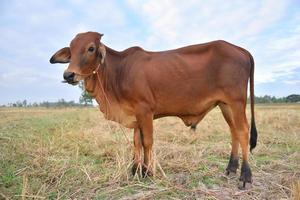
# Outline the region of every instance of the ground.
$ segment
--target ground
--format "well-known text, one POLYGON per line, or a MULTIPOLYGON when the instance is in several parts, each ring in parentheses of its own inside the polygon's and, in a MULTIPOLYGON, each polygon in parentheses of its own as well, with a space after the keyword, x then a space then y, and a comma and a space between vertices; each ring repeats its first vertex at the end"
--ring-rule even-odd
POLYGON ((258 132, 258 145, 250 157, 250 164, 253 174, 253 186, 250 190, 242 191, 237 188, 239 175, 229 178, 224 175, 230 153, 230 135, 229 130, 218 108, 209 113, 198 126, 196 132, 192 132, 177 118, 171 117, 155 120, 154 127, 155 176, 151 178, 132 177, 131 172, 133 149, 132 139, 133 135, 131 131, 120 126, 115 123, 104 120, 102 115, 97 108, 79 108, 57 109, 35 108, 0 108, 0 198, 9 199, 273 199, 300 199, 300 105, 256 105, 256 120, 258 132))

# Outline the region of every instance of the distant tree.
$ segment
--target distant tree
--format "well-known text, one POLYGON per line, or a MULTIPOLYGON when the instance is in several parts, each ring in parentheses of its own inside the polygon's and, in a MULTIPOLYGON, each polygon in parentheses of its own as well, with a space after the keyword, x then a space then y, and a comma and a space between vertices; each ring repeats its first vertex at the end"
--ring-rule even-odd
POLYGON ((50 107, 50 103, 47 101, 45 101, 44 103, 43 101, 44 107, 49 108, 50 107))
POLYGON ((27 107, 27 100, 23 100, 22 105, 23 103, 23 107, 27 107))
POLYGON ((18 101, 14 104, 16 104, 16 107, 22 107, 23 105, 24 104, 20 101, 18 101))
POLYGON ((293 95, 290 95, 286 97, 287 101, 288 102, 295 103, 296 102, 300 102, 300 95, 295 94, 291 94, 293 95))
POLYGON ((72 100, 73 101, 69 101, 68 104, 70 106, 76 106, 76 103, 72 100))
POLYGON ((59 99, 57 103, 57 106, 63 107, 67 107, 68 105, 66 101, 62 98, 63 99, 59 99))
POLYGON ((92 105, 92 99, 93 99, 92 97, 85 89, 83 82, 80 82, 79 85, 79 87, 82 91, 81 95, 79 99, 79 103, 82 104, 86 105, 84 106, 92 105))

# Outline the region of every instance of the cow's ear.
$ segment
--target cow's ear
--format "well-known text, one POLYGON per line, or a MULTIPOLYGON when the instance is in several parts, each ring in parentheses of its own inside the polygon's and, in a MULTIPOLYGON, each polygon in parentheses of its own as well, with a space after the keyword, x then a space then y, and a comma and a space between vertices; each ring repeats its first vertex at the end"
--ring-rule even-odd
POLYGON ((63 48, 58 51, 51 57, 50 62, 51 64, 58 63, 68 63, 70 62, 71 54, 70 49, 69 47, 65 47, 63 48))

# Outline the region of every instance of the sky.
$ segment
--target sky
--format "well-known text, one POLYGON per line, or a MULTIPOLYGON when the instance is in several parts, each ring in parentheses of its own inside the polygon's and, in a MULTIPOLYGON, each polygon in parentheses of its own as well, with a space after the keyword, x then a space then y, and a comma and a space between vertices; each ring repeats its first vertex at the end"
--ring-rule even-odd
POLYGON ((225 40, 245 48, 251 52, 255 60, 255 95, 259 96, 263 95, 286 96, 293 93, 300 94, 300 0, 233 0, 229 1, 219 0, 212 0, 208 1, 194 0, 185 1, 179 0, 154 0, 150 1, 142 0, 92 0, 86 1, 82 0, 50 1, 28 0, 24 1, 14 0, 6 1, 0 0, 0 105, 25 99, 29 102, 54 101, 61 99, 78 101, 81 92, 79 88, 61 83, 63 72, 68 65, 51 65, 48 60, 60 48, 67 46, 78 32, 95 31, 104 34, 102 41, 105 45, 119 51, 123 50, 132 46, 140 46, 146 50, 157 51, 171 49, 193 44, 202 43, 219 39, 225 40))

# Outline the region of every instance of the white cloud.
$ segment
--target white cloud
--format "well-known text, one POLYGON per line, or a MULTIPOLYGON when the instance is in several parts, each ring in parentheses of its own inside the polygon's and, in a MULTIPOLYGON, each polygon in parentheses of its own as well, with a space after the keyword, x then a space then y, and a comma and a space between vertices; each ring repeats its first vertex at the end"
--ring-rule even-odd
MULTIPOLYGON (((242 33, 243 37, 248 35, 249 36, 256 34, 263 30, 267 28, 282 17, 285 13, 285 12, 288 7, 288 1, 282 0, 276 0, 278 1, 270 0, 266 0, 258 3, 257 7, 252 9, 253 10, 249 10, 248 14, 253 17, 247 22, 249 23, 245 28, 242 33), (261 3, 261 5, 258 4, 261 3)), ((244 5, 247 6, 247 4, 244 5)))
POLYGON ((300 85, 300 80, 288 80, 283 82, 287 83, 285 84, 296 85, 300 85))
POLYGON ((189 43, 200 41, 205 41, 215 39, 224 38, 224 37, 232 41, 236 41, 242 38, 253 36, 272 24, 282 16, 288 4, 284 0, 272 1, 268 0, 261 3, 261 1, 250 1, 246 3, 243 1, 236 1, 228 3, 218 0, 214 0, 207 2, 203 2, 194 0, 187 3, 180 1, 156 0, 148 1, 128 0, 129 5, 145 19, 149 24, 152 36, 150 40, 155 43, 154 38, 156 38, 156 43, 165 43, 169 46, 181 45, 183 40, 189 43))
POLYGON ((103 40, 109 44, 114 44, 114 47, 127 47, 131 43, 126 41, 124 35, 130 38, 132 42, 135 37, 133 32, 127 24, 126 11, 122 9, 118 2, 114 1, 100 1, 92 0, 87 2, 82 0, 70 1, 41 1, 29 0, 25 2, 14 0, 8 2, 1 2, 0 23, 1 23, 0 30, 1 34, 0 41, 0 88, 5 96, 5 98, 0 98, 0 104, 9 101, 13 101, 11 97, 15 98, 15 100, 22 99, 24 92, 24 86, 33 91, 40 91, 28 96, 32 99, 51 98, 56 95, 61 99, 65 95, 69 98, 78 99, 80 93, 78 89, 71 88, 61 84, 62 74, 67 65, 50 65, 49 60, 53 53, 64 46, 68 46, 73 37, 79 32, 94 31, 105 33, 103 40), (9 93, 13 90, 13 94, 9 93), (45 86, 47 90, 43 89, 45 86))
POLYGON ((282 0, 248 1, 236 1, 226 2, 218 0, 214 0, 207 2, 198 1, 194 0, 187 3, 177 0, 173 1, 163 0, 154 0, 150 1, 140 0, 127 0, 128 4, 149 24, 149 35, 146 41, 146 47, 154 50, 174 48, 189 44, 200 43, 218 39, 223 39, 241 46, 249 50, 254 56, 256 64, 256 74, 255 78, 257 83, 271 82, 280 78, 300 67, 299 59, 300 29, 300 15, 289 15, 288 10, 289 6, 293 6, 291 1, 282 0), (288 18, 290 26, 285 28, 285 24, 288 18), (280 29, 290 28, 290 30, 282 30, 280 29))
POLYGON ((1 9, 0 20, 1 24, 3 24, 0 28, 1 35, 0 42, 0 86, 4 87, 22 88, 21 83, 31 84, 37 87, 37 83, 49 84, 51 82, 56 82, 61 80, 64 66, 59 65, 53 66, 49 64, 49 60, 53 53, 61 47, 68 46, 70 41, 77 33, 92 30, 101 32, 102 27, 105 30, 116 29, 125 25, 125 18, 122 11, 115 2, 107 1, 100 2, 98 1, 80 1, 74 2, 72 1, 68 3, 59 1, 34 1, 30 0, 25 2, 19 1, 12 1, 3 5, 4 10, 1 9))
POLYGON ((295 74, 300 67, 300 59, 299 61, 300 53, 299 45, 300 43, 300 17, 296 15, 294 18, 290 19, 290 25, 283 26, 279 27, 278 33, 269 33, 268 37, 263 40, 259 40, 262 45, 256 45, 256 49, 257 61, 258 61, 257 66, 260 67, 258 73, 256 73, 257 78, 260 83, 275 81, 281 79, 288 81, 296 81, 290 80, 291 74, 295 74), (270 77, 269 79, 264 76, 269 75, 270 77))

